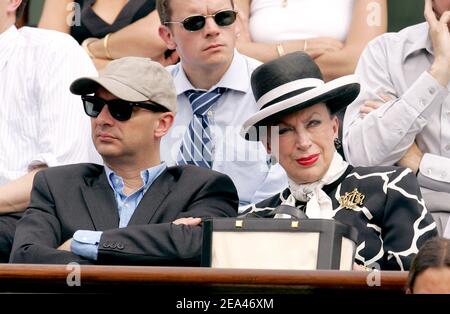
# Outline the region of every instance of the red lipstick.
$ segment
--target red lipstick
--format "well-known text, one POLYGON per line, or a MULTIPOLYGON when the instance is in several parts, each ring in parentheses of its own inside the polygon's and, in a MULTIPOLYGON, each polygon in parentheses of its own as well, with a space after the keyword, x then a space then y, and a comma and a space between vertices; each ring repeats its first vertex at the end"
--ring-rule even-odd
POLYGON ((317 162, 320 156, 320 154, 315 154, 302 158, 295 160, 302 166, 311 166, 317 162))

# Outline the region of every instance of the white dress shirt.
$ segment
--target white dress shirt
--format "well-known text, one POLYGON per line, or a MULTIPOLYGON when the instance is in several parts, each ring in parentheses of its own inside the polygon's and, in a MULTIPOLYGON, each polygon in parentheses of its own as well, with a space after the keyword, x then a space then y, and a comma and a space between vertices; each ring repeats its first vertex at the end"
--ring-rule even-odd
MULTIPOLYGON (((243 139, 239 134, 244 121, 258 110, 250 85, 251 72, 262 63, 242 55, 235 51, 232 63, 227 71, 219 82, 211 87, 210 91, 218 87, 223 87, 228 89, 211 108, 207 113, 212 137, 214 144, 212 169, 230 176, 237 188, 241 205, 244 205, 261 201, 282 191, 287 184, 287 178, 286 174, 279 164, 272 166, 268 163, 268 156, 262 144, 258 142, 250 142, 243 139)), ((174 124, 170 131, 163 139, 161 145, 161 158, 169 165, 175 165, 183 136, 193 116, 192 108, 187 97, 184 92, 194 88, 188 79, 180 63, 167 68, 174 78, 177 93, 178 111, 175 118, 174 124)))
MULTIPOLYGON (((429 28, 426 22, 406 28, 398 33, 390 33, 382 35, 369 43, 362 55, 356 70, 361 84, 361 94, 347 109, 344 120, 343 139, 345 155, 351 164, 358 166, 393 165, 404 155, 415 140, 423 154, 418 179, 425 197, 425 192, 434 191, 450 193, 450 98, 449 94, 450 86, 445 87, 441 85, 427 72, 434 60, 432 44, 428 34, 429 28), (390 94, 395 100, 386 103, 363 118, 359 111, 366 100, 379 100, 378 93, 390 94)), ((448 208, 449 204, 441 204, 448 208)))
POLYGON ((80 97, 70 93, 69 88, 72 81, 82 76, 96 76, 97 72, 88 56, 71 36, 58 32, 27 27, 18 30, 13 25, 0 35, 0 146, 2 151, 0 155, 0 185, 24 175, 35 166, 44 164, 50 167, 65 164, 81 162, 100 162, 99 157, 92 145, 89 117, 84 113, 80 97))

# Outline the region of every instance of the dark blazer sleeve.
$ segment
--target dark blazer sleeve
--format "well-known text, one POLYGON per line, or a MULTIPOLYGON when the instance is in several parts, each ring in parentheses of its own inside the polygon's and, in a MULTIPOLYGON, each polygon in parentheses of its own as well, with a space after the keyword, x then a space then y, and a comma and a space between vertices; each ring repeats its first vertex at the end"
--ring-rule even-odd
POLYGON ((384 257, 380 268, 388 270, 408 270, 414 257, 422 244, 428 239, 437 235, 437 231, 435 223, 431 214, 427 210, 421 194, 417 179, 409 169, 399 168, 390 179, 386 203, 383 220, 383 226, 382 230, 384 257))
POLYGON ((35 177, 31 194, 30 204, 23 217, 19 221, 17 226, 10 258, 10 263, 35 263, 58 264, 67 264, 72 262, 76 262, 80 264, 92 264, 87 260, 70 252, 58 250, 56 249, 68 239, 62 239, 61 226, 54 210, 54 200, 47 183, 45 171, 40 171, 35 177))
MULTIPOLYGON (((158 265, 199 265, 200 261, 202 240, 202 230, 201 226, 176 225, 169 222, 140 225, 132 225, 124 228, 105 231, 102 235, 99 245, 98 262, 102 264, 135 264, 158 265)), ((183 208, 164 208, 160 210, 175 210, 179 212, 175 218, 188 217, 198 217, 202 218, 213 217, 233 217, 237 215, 238 199, 236 188, 229 177, 215 172, 193 195, 189 195, 187 201, 180 204, 172 203, 173 206, 178 206, 183 208)), ((181 184, 182 190, 173 191, 170 193, 189 193, 191 187, 181 184)))

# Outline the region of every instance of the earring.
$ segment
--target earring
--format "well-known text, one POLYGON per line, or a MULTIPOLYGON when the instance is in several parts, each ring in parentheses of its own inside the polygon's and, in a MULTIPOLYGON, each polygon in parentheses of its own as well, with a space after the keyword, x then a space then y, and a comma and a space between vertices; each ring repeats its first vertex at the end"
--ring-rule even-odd
POLYGON ((342 142, 339 138, 335 138, 334 141, 334 145, 337 150, 341 148, 342 146, 342 142))

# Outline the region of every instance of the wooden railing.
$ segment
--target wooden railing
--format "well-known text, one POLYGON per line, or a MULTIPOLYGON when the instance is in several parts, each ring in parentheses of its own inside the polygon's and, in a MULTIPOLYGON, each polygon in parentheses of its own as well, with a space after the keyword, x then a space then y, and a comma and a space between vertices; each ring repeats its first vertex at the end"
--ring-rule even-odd
POLYGON ((107 266, 41 265, 0 264, 0 292, 113 292, 117 290, 124 291, 136 289, 188 293, 220 293, 224 292, 265 293, 305 293, 312 294, 325 291, 354 291, 365 292, 374 291, 385 293, 402 293, 407 279, 407 272, 397 272, 383 271, 379 272, 345 271, 300 271, 278 270, 232 269, 214 269, 210 268, 178 267, 107 266))

